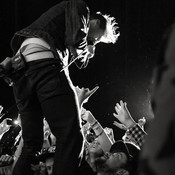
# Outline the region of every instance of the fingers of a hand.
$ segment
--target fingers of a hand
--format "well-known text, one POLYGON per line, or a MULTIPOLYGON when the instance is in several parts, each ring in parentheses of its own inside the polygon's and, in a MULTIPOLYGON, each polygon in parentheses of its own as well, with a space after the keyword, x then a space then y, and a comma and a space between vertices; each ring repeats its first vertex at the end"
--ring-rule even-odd
POLYGON ((116 106, 115 106, 118 111, 119 111, 123 108, 123 104, 121 103, 122 104, 116 103, 116 106))
POLYGON ((121 124, 116 121, 114 121, 113 124, 114 125, 123 130, 126 130, 126 127, 122 124, 121 124))
POLYGON ((120 106, 123 107, 125 103, 121 100, 120 101, 120 106))
POLYGON ((128 103, 124 102, 124 107, 127 108, 127 104, 128 103))
POLYGON ((89 96, 90 96, 94 93, 96 92, 99 87, 100 86, 96 86, 96 87, 89 91, 89 96))
POLYGON ((114 107, 116 112, 118 112, 119 109, 118 109, 117 105, 114 107))
POLYGON ((99 86, 95 86, 91 91, 95 92, 98 88, 99 90, 99 86))
POLYGON ((116 106, 119 110, 121 107, 119 103, 116 103, 116 106))
POLYGON ((113 113, 113 116, 118 119, 118 115, 115 113, 113 113))
POLYGON ((124 108, 128 113, 129 111, 127 107, 127 103, 125 101, 124 106, 124 108))
POLYGON ((120 107, 119 109, 116 105, 115 107, 115 110, 118 115, 120 111, 120 107))

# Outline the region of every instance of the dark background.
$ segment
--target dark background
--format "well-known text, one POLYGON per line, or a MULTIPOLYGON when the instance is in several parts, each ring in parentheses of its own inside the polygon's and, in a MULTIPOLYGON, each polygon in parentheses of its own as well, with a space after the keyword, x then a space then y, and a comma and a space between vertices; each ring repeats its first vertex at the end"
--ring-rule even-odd
MULTIPOLYGON (((97 45, 95 58, 90 61, 90 63, 87 68, 83 70, 79 70, 73 65, 70 67, 71 77, 75 85, 92 88, 99 84, 100 87, 96 93, 89 99, 88 103, 83 106, 88 109, 89 109, 104 127, 107 126, 113 128, 115 133, 119 133, 116 137, 120 137, 120 132, 116 127, 112 125, 114 118, 112 114, 114 111, 115 104, 121 100, 126 101, 130 112, 135 120, 142 117, 146 117, 149 124, 153 117, 150 106, 151 87, 150 87, 153 68, 156 62, 156 55, 158 51, 162 36, 168 27, 174 22, 175 16, 175 12, 174 8, 175 2, 174 0, 86 0, 92 11, 101 11, 101 12, 115 17, 119 25, 120 35, 117 44, 107 44, 101 43, 97 45)), ((10 41, 15 31, 27 26, 37 18, 42 13, 50 7, 61 1, 57 0, 6 0, 3 5, 0 6, 0 55, 0 62, 7 56, 12 56, 12 52, 10 46, 10 41)), ((11 87, 10 87, 0 78, 0 105, 4 106, 5 117, 15 117, 17 113, 11 87)))

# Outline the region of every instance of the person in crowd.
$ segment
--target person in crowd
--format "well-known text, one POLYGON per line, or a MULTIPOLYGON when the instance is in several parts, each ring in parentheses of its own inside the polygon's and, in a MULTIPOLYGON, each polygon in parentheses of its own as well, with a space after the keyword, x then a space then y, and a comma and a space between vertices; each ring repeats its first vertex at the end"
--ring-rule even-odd
POLYGON ((0 166, 11 165, 13 162, 13 156, 19 143, 20 138, 19 135, 21 135, 21 127, 17 124, 13 123, 12 119, 8 118, 6 118, 1 122, 0 127, 0 134, 1 132, 0 139, 0 166))
POLYGON ((140 149, 143 145, 144 140, 145 142, 145 137, 147 134, 144 130, 144 126, 146 122, 146 119, 144 118, 140 118, 138 121, 138 123, 135 122, 130 113, 127 107, 127 103, 120 100, 120 103, 116 103, 115 108, 115 112, 117 113, 113 113, 113 116, 119 121, 114 121, 113 124, 119 128, 124 130, 126 131, 123 137, 123 140, 124 142, 133 144, 140 149), (138 135, 138 139, 137 137, 138 135))
POLYGON ((116 113, 113 114, 119 120, 114 122, 117 126, 120 126, 120 128, 126 128, 127 132, 133 137, 134 142, 126 142, 122 140, 114 141, 116 142, 112 143, 111 140, 104 131, 103 127, 100 124, 94 117, 90 111, 86 111, 86 114, 82 115, 83 119, 89 122, 96 136, 92 142, 92 144, 88 143, 86 148, 87 152, 87 160, 91 168, 99 175, 109 175, 124 174, 122 175, 135 174, 137 171, 138 159, 140 152, 140 148, 142 147, 145 137, 147 134, 134 120, 126 107, 126 103, 123 103, 123 101, 120 101, 120 105, 118 102, 115 107, 116 113), (136 144, 132 143, 137 143, 137 146, 136 144))
POLYGON ((0 156, 0 174, 5 175, 11 175, 12 166, 14 162, 15 158, 15 156, 14 156, 19 144, 21 137, 21 129, 18 118, 17 120, 13 120, 10 118, 6 118, 1 122, 0 127, 1 138, 0 141, 0 151, 1 149, 0 156))
POLYGON ((52 132, 56 138, 56 148, 54 162, 53 174, 66 175, 71 175, 76 174, 78 167, 83 146, 83 137, 81 131, 81 125, 77 98, 73 84, 68 74, 65 74, 65 70, 74 62, 80 68, 86 67, 90 59, 94 56, 96 44, 100 42, 109 43, 115 43, 119 37, 118 27, 114 17, 100 13, 91 14, 87 4, 82 0, 72 0, 68 1, 62 1, 49 9, 30 25, 23 29, 15 33, 11 41, 11 46, 14 53, 14 57, 8 57, 0 64, 0 76, 4 78, 13 89, 16 102, 19 112, 21 115, 22 135, 24 142, 21 154, 14 167, 12 175, 31 175, 34 173, 31 168, 31 163, 38 163, 34 156, 42 147, 43 139, 43 115, 48 122, 52 132), (62 60, 68 52, 70 56, 66 66, 62 60))
POLYGON ((139 175, 170 175, 175 174, 175 140, 175 110, 174 106, 175 102, 175 24, 172 24, 166 31, 162 37, 162 40, 159 47, 159 51, 157 54, 157 62, 154 68, 152 78, 152 88, 151 101, 153 113, 155 118, 150 124, 147 129, 148 135, 146 138, 145 143, 143 149, 141 153, 139 170, 140 169, 139 175))

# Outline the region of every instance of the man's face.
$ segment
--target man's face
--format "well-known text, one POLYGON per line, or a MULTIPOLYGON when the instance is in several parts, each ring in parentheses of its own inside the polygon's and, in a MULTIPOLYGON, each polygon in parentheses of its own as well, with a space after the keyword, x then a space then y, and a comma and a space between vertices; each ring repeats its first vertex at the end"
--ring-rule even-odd
POLYGON ((105 161, 104 164, 106 168, 112 170, 116 170, 122 166, 122 165, 126 164, 128 159, 127 158, 126 154, 122 152, 116 152, 114 153, 107 153, 102 157, 105 161))
POLYGON ((88 33, 88 40, 94 43, 94 44, 98 44, 96 43, 100 42, 100 40, 104 33, 104 30, 100 29, 99 24, 100 26, 100 21, 96 19, 92 19, 94 20, 90 20, 90 25, 88 33))

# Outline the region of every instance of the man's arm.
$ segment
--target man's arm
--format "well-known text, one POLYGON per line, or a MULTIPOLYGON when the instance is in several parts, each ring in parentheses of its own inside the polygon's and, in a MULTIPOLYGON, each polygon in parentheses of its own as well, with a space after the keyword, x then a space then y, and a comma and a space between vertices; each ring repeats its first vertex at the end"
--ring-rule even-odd
POLYGON ((113 144, 111 139, 109 138, 104 130, 104 129, 99 122, 98 122, 90 111, 84 109, 84 113, 81 115, 82 119, 88 122, 93 130, 97 138, 97 140, 100 144, 100 145, 104 152, 109 152, 110 149, 112 145, 113 144))
POLYGON ((118 119, 119 121, 120 122, 114 121, 114 123, 113 124, 121 129, 127 130, 124 136, 123 137, 124 141, 133 143, 134 144, 140 148, 141 148, 144 142, 145 138, 145 136, 148 134, 143 130, 145 129, 141 128, 139 124, 135 122, 130 113, 127 107, 127 103, 121 100, 120 103, 121 104, 117 103, 116 102, 115 111, 117 113, 113 113, 114 117, 118 119))

